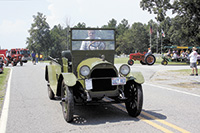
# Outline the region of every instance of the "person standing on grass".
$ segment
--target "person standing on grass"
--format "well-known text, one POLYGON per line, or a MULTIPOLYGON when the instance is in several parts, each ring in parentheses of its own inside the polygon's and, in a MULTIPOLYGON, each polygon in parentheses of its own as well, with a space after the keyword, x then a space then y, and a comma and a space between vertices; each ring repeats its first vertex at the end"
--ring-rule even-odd
POLYGON ((190 66, 192 69, 192 74, 190 74, 190 76, 194 76, 194 68, 196 71, 196 76, 198 76, 197 62, 197 59, 198 53, 196 52, 197 48, 195 47, 192 48, 192 52, 189 56, 190 60, 190 66))

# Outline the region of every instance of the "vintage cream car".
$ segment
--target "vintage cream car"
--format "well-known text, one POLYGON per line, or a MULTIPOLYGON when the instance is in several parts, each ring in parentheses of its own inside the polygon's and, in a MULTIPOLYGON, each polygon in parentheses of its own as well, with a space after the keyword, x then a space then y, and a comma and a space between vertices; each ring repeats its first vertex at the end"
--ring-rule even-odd
POLYGON ((48 90, 48 94, 50 99, 54 99, 56 97, 61 97, 62 109, 64 117, 67 122, 72 122, 74 113, 74 105, 85 105, 97 103, 125 103, 127 111, 130 116, 137 117, 141 113, 143 102, 143 96, 142 85, 141 85, 144 81, 143 75, 139 72, 136 71, 132 72, 129 66, 125 64, 121 65, 121 67, 117 69, 114 64, 115 46, 116 39, 115 36, 115 29, 89 28, 80 29, 76 28, 71 28, 70 33, 70 49, 62 52, 62 59, 57 60, 52 58, 50 64, 46 66, 45 74, 45 78, 47 82, 48 90), (103 99, 110 99, 106 100, 103 99))

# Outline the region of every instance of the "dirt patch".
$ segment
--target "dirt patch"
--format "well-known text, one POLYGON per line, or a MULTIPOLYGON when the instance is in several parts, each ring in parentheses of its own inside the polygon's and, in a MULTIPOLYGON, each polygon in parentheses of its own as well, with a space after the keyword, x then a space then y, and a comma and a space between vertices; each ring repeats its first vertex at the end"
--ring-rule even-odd
POLYGON ((171 71, 168 70, 164 71, 159 71, 154 74, 150 80, 150 82, 154 83, 155 84, 165 85, 166 86, 173 87, 181 89, 185 89, 189 91, 191 90, 196 92, 197 91, 200 95, 200 76, 190 76, 190 71, 182 71, 176 70, 178 71, 171 71))

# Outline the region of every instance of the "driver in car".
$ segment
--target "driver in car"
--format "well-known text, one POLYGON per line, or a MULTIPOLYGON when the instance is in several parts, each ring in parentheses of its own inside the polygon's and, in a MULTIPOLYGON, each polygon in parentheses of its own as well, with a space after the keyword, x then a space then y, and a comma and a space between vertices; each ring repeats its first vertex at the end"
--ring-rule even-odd
MULTIPOLYGON (((81 45, 80 50, 100 50, 105 49, 105 43, 104 43, 100 41, 83 41, 81 45)), ((99 37, 95 37, 95 30, 88 30, 88 37, 85 39, 102 39, 99 37)))

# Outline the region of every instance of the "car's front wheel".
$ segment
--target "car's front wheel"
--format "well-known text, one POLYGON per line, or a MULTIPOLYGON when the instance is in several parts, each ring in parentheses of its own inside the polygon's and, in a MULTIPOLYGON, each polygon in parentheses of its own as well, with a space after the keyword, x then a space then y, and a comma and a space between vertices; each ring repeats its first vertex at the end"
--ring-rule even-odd
POLYGON ((125 101, 126 108, 129 115, 133 117, 136 117, 141 113, 143 104, 143 95, 142 86, 140 84, 134 83, 130 83, 126 86, 125 91, 125 95, 128 99, 126 103, 125 101))
POLYGON ((62 105, 62 110, 64 118, 67 122, 71 122, 73 120, 74 106, 73 90, 67 86, 63 81, 62 83, 61 93, 62 105))

